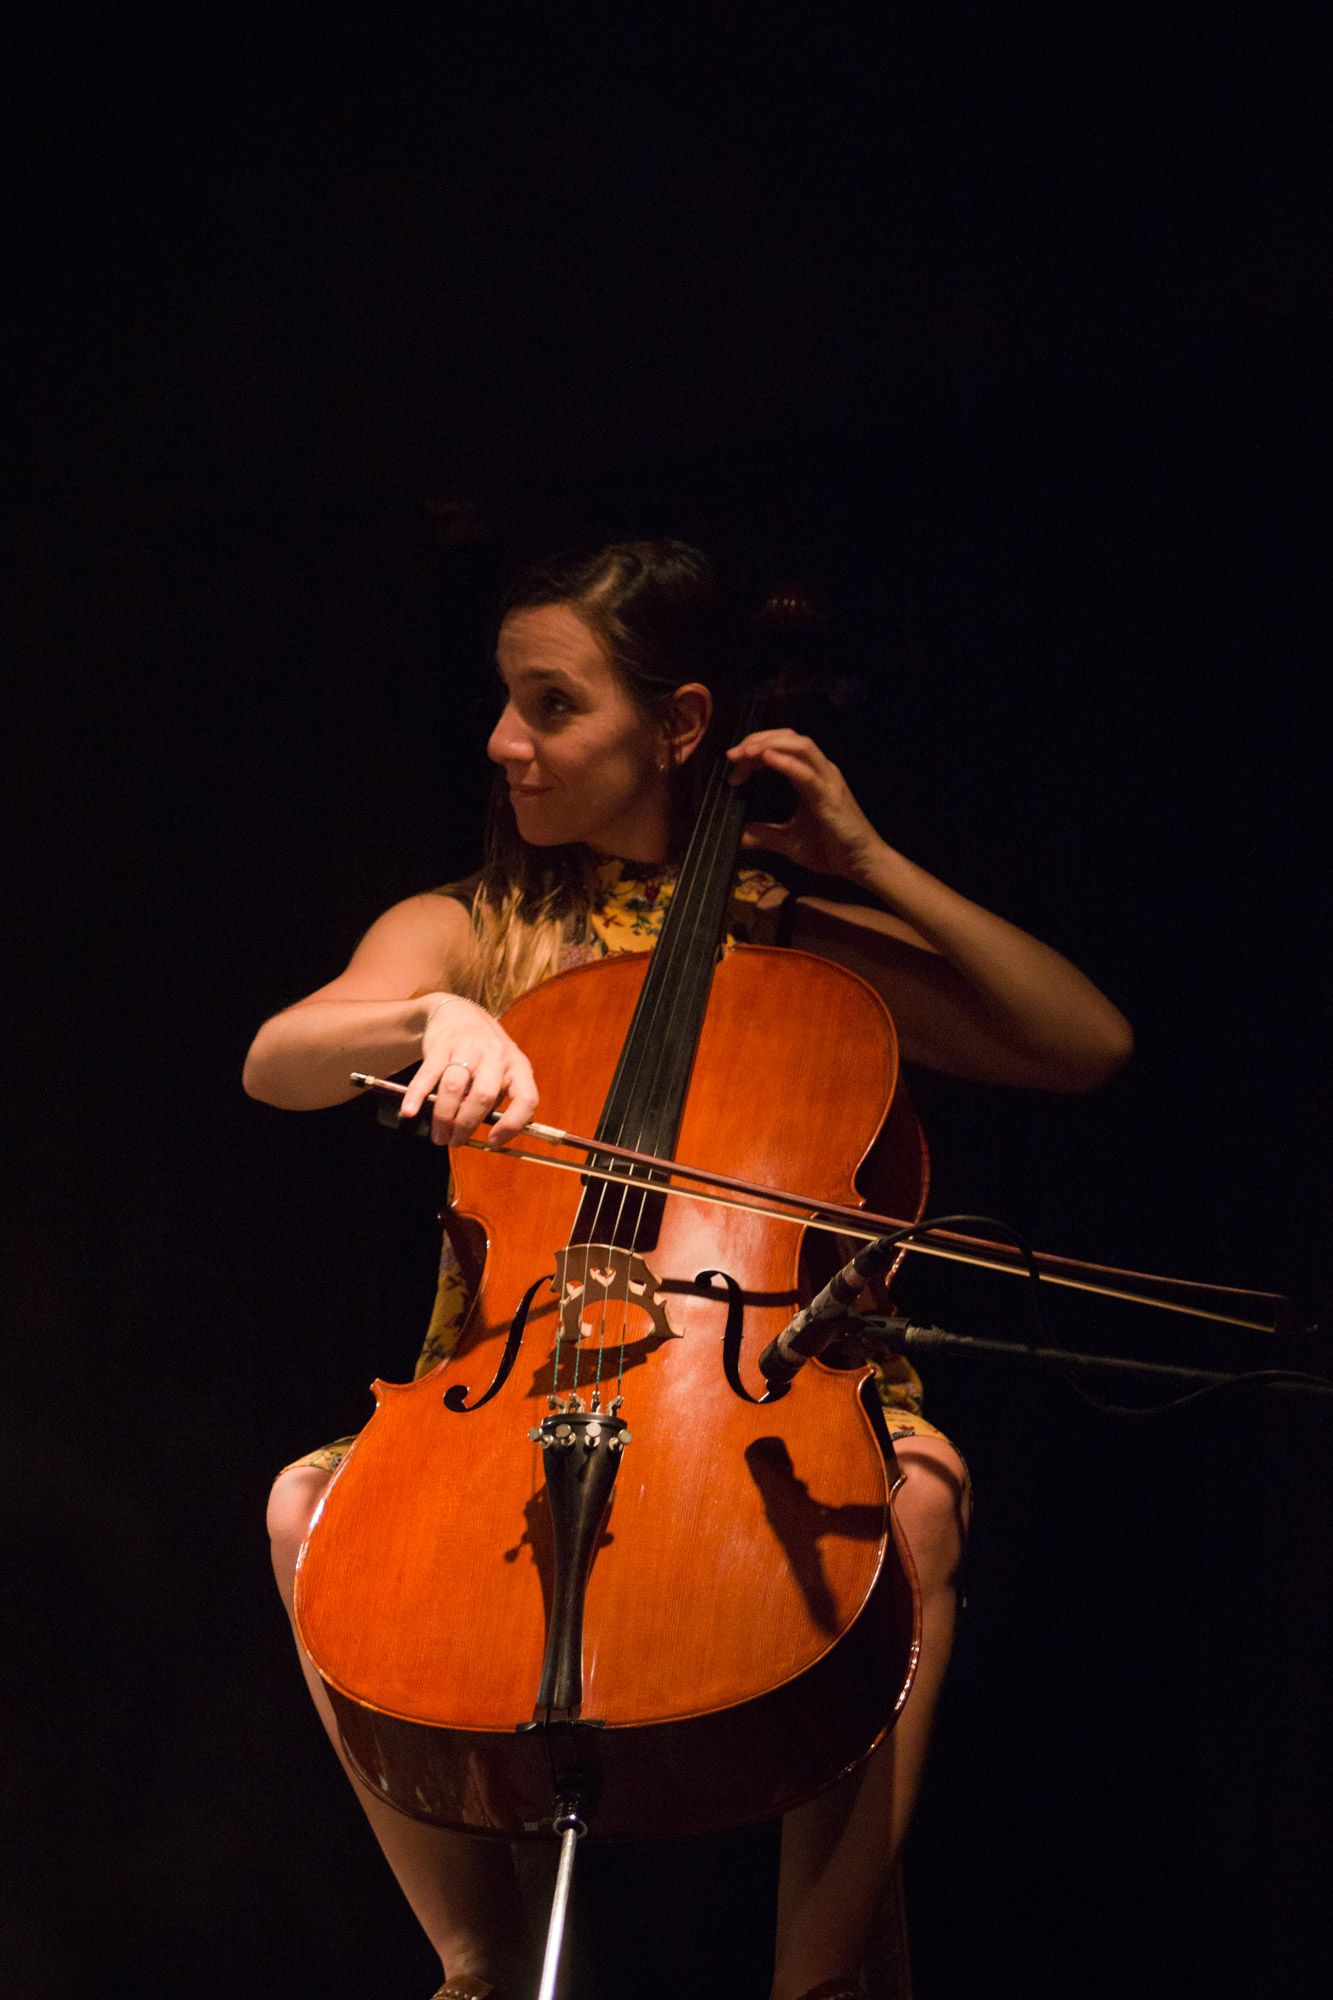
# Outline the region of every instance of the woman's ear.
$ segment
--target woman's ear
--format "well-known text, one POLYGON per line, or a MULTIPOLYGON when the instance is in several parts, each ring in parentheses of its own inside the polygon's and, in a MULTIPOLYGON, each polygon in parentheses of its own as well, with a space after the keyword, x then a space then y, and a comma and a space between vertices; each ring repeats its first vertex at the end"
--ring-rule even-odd
POLYGON ((703 684, 691 683, 679 687, 667 705, 663 720, 663 727, 670 764, 676 766, 682 765, 698 746, 706 731, 712 716, 713 707, 711 694, 703 684))

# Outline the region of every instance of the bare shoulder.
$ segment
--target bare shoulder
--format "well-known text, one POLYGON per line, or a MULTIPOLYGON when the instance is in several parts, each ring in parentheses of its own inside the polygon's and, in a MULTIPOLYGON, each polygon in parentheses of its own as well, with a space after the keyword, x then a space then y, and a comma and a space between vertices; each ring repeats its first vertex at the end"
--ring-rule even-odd
POLYGON ((427 891, 405 898, 382 913, 361 938, 343 972, 307 998, 377 999, 406 998, 456 986, 470 964, 474 943, 469 911, 455 896, 439 891, 427 891))

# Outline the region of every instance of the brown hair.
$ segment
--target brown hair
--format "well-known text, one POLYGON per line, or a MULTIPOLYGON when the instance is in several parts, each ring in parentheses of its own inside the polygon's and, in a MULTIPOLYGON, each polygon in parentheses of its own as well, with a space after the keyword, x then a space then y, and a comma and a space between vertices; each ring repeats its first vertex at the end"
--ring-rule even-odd
MULTIPOLYGON (((645 714, 664 718, 675 689, 691 679, 716 688, 731 679, 739 653, 711 563, 702 552, 680 541, 663 538, 608 543, 559 555, 521 576, 500 604, 495 631, 511 612, 560 604, 573 608, 601 644, 626 691, 645 714)), ((520 837, 503 774, 497 773, 488 813, 484 866, 471 906, 477 951, 471 994, 494 1012, 558 969, 563 945, 584 933, 595 887, 590 856, 582 846, 533 847, 520 837)), ((710 760, 698 752, 672 772, 673 844, 679 851, 695 815, 710 760)))

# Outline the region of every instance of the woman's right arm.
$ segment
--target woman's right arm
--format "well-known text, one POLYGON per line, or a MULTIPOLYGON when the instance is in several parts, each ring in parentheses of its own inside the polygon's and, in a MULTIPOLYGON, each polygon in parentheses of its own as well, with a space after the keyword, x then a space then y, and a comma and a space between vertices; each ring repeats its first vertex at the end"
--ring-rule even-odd
POLYGON ((493 1017, 454 990, 462 980, 473 949, 471 922, 456 898, 427 893, 395 905, 371 926, 341 975, 269 1019, 260 1027, 247 1056, 241 1081, 249 1096, 285 1109, 317 1109, 347 1101, 358 1093, 348 1078, 353 1069, 388 1075, 419 1062, 403 1112, 413 1117, 430 1089, 438 1092, 431 1135, 442 1145, 465 1139, 504 1092, 511 1098, 500 1124, 491 1131, 491 1143, 502 1143, 530 1119, 538 1101, 528 1062, 493 1017))

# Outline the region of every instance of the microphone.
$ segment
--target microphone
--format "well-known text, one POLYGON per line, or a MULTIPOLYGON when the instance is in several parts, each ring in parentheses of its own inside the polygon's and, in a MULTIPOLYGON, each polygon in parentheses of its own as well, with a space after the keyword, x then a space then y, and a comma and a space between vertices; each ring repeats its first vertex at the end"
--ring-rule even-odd
POLYGON ((898 1231, 867 1244, 851 1261, 844 1265, 806 1307, 802 1309, 762 1352, 757 1365, 772 1388, 786 1387, 808 1360, 816 1357, 837 1335, 839 1324, 847 1319, 857 1297, 893 1260, 907 1231, 898 1231))

